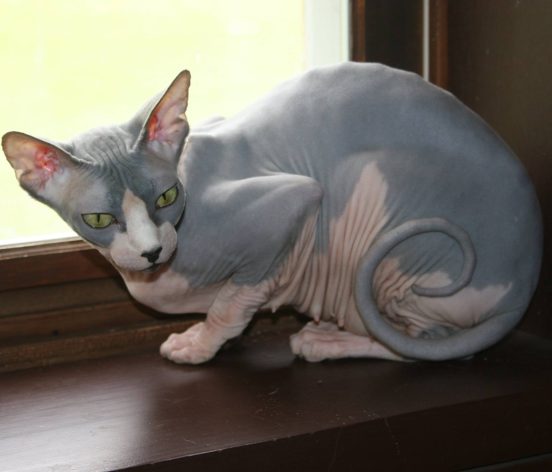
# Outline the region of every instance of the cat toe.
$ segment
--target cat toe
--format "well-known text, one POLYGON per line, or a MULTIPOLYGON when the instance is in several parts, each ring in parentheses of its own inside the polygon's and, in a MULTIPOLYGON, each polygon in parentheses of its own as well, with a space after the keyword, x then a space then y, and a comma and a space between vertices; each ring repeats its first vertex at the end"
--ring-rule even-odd
POLYGON ((191 347, 186 347, 184 348, 170 351, 165 351, 164 357, 173 362, 179 364, 200 364, 208 361, 214 357, 215 353, 207 350, 204 350, 191 347))

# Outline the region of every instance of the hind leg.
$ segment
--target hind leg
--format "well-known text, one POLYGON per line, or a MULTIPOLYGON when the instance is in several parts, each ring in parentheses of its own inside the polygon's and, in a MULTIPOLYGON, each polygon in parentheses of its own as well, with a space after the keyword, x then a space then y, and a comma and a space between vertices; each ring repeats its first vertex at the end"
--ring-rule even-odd
POLYGON ((327 322, 309 322, 302 330, 291 336, 290 340, 293 353, 311 362, 317 362, 328 359, 336 359, 352 357, 373 358, 392 360, 405 360, 371 337, 358 335, 339 329, 336 324, 327 322))

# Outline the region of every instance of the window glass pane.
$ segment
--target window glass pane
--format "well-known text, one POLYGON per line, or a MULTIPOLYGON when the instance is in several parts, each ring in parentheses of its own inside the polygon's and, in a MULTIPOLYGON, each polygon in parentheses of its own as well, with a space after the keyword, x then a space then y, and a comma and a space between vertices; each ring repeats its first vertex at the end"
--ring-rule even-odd
MULTIPOLYGON (((273 2, 249 0, 0 0, 0 56, 2 60, 0 79, 0 134, 13 130, 61 141, 94 126, 124 121, 131 117, 148 98, 165 88, 181 69, 188 68, 193 74, 188 116, 192 125, 212 115, 230 115, 284 79, 300 72, 305 63, 304 5, 302 0, 280 0, 273 2)), ((0 161, 0 208, 2 215, 0 242, 23 238, 33 238, 67 232, 67 227, 53 211, 34 201, 20 190, 10 166, 3 157, 0 161)))

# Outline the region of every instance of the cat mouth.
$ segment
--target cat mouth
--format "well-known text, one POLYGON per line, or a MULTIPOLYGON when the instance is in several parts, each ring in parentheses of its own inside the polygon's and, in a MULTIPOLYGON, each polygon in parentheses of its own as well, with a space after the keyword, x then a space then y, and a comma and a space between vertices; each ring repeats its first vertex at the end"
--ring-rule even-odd
POLYGON ((163 264, 158 263, 154 263, 147 267, 146 268, 141 270, 141 272, 152 273, 152 272, 156 272, 163 264))

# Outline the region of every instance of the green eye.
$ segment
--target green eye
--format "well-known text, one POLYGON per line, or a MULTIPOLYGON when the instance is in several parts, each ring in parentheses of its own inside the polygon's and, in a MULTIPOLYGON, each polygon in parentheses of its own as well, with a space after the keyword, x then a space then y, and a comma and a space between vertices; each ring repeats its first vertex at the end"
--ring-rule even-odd
POLYGON ((85 223, 89 226, 95 229, 100 229, 105 228, 115 222, 115 219, 113 215, 106 213, 91 213, 87 214, 83 214, 82 217, 85 223))
POLYGON ((172 204, 176 201, 178 194, 178 189, 176 185, 161 194, 158 198, 156 202, 156 207, 161 208, 166 207, 172 204))

